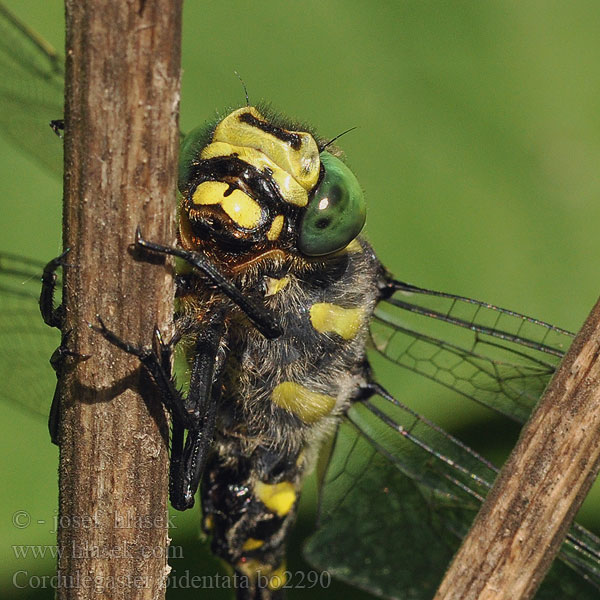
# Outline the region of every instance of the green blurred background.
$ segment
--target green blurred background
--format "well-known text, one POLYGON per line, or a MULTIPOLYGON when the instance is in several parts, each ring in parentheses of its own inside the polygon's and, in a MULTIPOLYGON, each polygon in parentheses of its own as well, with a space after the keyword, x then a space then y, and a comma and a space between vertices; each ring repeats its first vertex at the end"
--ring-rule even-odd
MULTIPOLYGON (((188 0, 184 11, 183 74, 181 125, 184 132, 226 107, 242 105, 244 93, 234 71, 242 75, 253 103, 265 99, 290 116, 312 123, 325 138, 357 125, 340 143, 370 202, 366 232, 382 260, 401 280, 494 302, 577 331, 600 292, 599 248, 600 198, 600 69, 600 5, 597 1, 459 2, 280 1, 211 3, 188 0)), ((54 544, 52 519, 56 514, 57 450, 50 445, 43 418, 32 419, 10 406, 0 406, 3 434, 0 439, 5 490, 1 502, 0 592, 3 598, 52 598, 51 589, 15 589, 10 580, 17 569, 40 575, 53 573, 53 560, 15 558, 12 544, 54 544), (16 511, 28 511, 34 524, 24 529, 15 528, 12 519, 16 511)), ((60 182, 2 142, 0 166, 1 249, 45 259, 60 253, 60 182)), ((401 399, 492 455, 501 455, 514 434, 487 411, 448 397, 445 392, 406 374, 388 372, 378 363, 378 374, 401 399)), ((218 569, 199 537, 198 514, 176 514, 172 537, 184 556, 175 569, 204 575, 218 569)), ((57 47, 63 49, 63 5, 60 1, 6 0, 6 4, 57 47)), ((314 493, 304 497, 302 514, 292 544, 291 569, 310 568, 299 562, 298 550, 314 519, 314 493)), ((599 493, 583 507, 582 523, 600 531, 599 493)), ((171 591, 170 598, 193 596, 189 592, 171 591)), ((295 597, 317 597, 313 592, 299 591, 295 597)))

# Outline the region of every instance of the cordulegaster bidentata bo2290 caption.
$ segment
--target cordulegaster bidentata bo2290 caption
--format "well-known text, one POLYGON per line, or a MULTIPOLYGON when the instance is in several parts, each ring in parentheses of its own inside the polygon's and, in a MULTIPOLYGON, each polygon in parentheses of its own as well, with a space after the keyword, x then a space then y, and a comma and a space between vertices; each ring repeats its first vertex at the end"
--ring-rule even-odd
MULTIPOLYGON (((199 486, 204 528, 210 538, 213 551, 253 583, 259 573, 266 577, 268 590, 260 593, 276 595, 282 591, 286 535, 293 524, 303 479, 315 464, 317 452, 327 436, 336 435, 322 486, 318 527, 305 548, 311 563, 374 593, 397 598, 429 598, 497 473, 492 465, 378 386, 365 352, 368 346, 389 360, 432 379, 519 422, 524 422, 570 343, 572 334, 542 322, 472 299, 426 290, 394 279, 378 261, 370 245, 359 235, 366 215, 362 189, 329 140, 262 107, 243 106, 190 133, 182 144, 179 184, 181 203, 178 247, 168 249, 138 235, 137 243, 148 252, 179 255, 177 333, 183 340, 192 374, 195 420, 188 417, 189 404, 171 383, 168 364, 151 353, 142 356, 173 416, 171 502, 178 509, 191 507, 199 486), (438 334, 440 327, 457 332, 446 340, 438 334)), ((61 117, 62 75, 60 59, 1 12, 2 33, 9 42, 2 59, 10 63, 15 85, 10 110, 24 112, 36 102, 55 109, 51 117, 61 117), (23 92, 22 80, 32 83, 23 92)), ((600 586, 600 540, 575 525, 538 598, 593 598, 600 586)), ((0 335, 12 340, 14 318, 22 319, 19 332, 38 335, 37 295, 21 284, 40 272, 37 264, 15 255, 2 255, 0 278, 3 308, 0 335)), ((98 326, 102 334, 127 351, 142 355, 141 349, 111 333, 109 322, 98 326)), ((54 159, 39 146, 31 151, 49 164, 54 159)), ((4 360, 19 361, 8 341, 4 360)), ((3 127, 11 135, 12 122, 5 116, 3 127)), ((48 133, 48 147, 59 142, 48 133)))

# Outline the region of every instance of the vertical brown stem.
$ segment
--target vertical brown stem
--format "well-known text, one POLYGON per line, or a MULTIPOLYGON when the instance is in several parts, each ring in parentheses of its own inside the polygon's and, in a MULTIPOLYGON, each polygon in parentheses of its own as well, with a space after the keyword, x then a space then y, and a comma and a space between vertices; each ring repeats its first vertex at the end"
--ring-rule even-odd
POLYGON ((91 357, 83 362, 68 357, 64 369, 60 435, 60 485, 59 574, 60 598, 163 598, 166 575, 168 435, 167 420, 137 359, 110 345, 88 325, 100 314, 108 327, 129 342, 150 346, 155 323, 169 338, 173 306, 173 274, 170 262, 139 260, 130 250, 137 224, 147 239, 175 244, 175 195, 177 166, 181 15, 181 0, 67 0, 64 243, 71 250, 66 260, 64 298, 68 348, 91 357))

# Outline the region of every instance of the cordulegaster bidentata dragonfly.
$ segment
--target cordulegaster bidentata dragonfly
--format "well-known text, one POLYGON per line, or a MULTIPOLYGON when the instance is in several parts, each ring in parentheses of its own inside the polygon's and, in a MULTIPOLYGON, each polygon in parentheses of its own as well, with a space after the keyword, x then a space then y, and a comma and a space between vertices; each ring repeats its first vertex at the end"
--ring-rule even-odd
MULTIPOLYGON (((425 598, 432 593, 442 569, 495 474, 492 466, 404 406, 382 396, 353 406, 340 429, 323 490, 321 527, 309 542, 308 553, 315 563, 377 593, 402 595, 402 585, 418 587, 425 598), (363 544, 371 536, 374 522, 401 533, 387 544, 363 544), (402 584, 396 565, 412 565, 415 555, 420 557, 402 584), (340 525, 352 523, 349 531, 340 525)), ((371 329, 374 346, 390 360, 430 377, 519 421, 523 421, 570 341, 569 333, 536 321, 471 300, 389 282, 393 295, 379 305, 371 329), (441 341, 439 327, 461 325, 466 336, 461 342, 455 334, 450 342, 441 341), (432 329, 415 329, 408 318, 426 313, 432 329)), ((10 55, 19 78, 38 82, 31 89, 40 94, 35 100, 60 111, 61 78, 60 61, 48 59, 42 46, 26 46, 32 38, 4 19, 10 55)), ((13 336, 8 326, 17 325, 20 335, 30 330, 35 337, 41 328, 34 299, 21 284, 34 282, 38 267, 5 255, 2 265, 2 282, 5 302, 15 301, 15 313, 4 312, 8 325, 1 332, 13 336)), ((598 585, 598 539, 576 528, 562 555, 566 562, 598 585)), ((327 307, 327 318, 313 317, 314 330, 332 331, 314 322, 334 323, 333 341, 353 337, 354 321, 338 317, 337 308, 327 307)), ((12 96, 14 116, 36 105, 19 89, 9 90, 10 80, 3 84, 12 96)), ((549 585, 554 598, 558 586, 575 586, 571 597, 585 597, 586 584, 570 580, 562 573, 549 585)), ((39 381, 29 384, 20 379, 17 387, 33 390, 39 381)), ((19 123, 7 113, 6 127, 19 123)), ((260 117, 244 108, 243 113, 260 122, 260 117)), ((265 282, 274 286, 266 292, 279 292, 277 282, 265 282)), ((11 359, 15 360, 11 344, 5 344, 11 359)), ((39 157, 52 160, 43 148, 39 157)), ((14 141, 23 141, 17 129, 14 141)), ((57 144, 49 134, 48 145, 57 144)))

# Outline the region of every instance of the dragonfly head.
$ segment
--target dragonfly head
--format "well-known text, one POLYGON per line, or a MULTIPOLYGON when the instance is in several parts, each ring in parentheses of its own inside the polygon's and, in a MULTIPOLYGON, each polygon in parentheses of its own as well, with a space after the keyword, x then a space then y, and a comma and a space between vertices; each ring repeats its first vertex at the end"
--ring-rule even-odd
POLYGON ((209 245, 241 254, 250 254, 277 249, 310 257, 331 254, 345 248, 360 232, 365 222, 365 203, 361 187, 350 169, 335 155, 324 149, 311 133, 296 130, 276 116, 264 117, 255 107, 244 107, 230 113, 215 125, 201 127, 191 132, 184 141, 181 152, 179 182, 181 198, 180 217, 180 241, 184 248, 195 249, 209 245))

